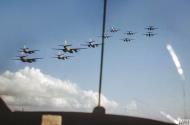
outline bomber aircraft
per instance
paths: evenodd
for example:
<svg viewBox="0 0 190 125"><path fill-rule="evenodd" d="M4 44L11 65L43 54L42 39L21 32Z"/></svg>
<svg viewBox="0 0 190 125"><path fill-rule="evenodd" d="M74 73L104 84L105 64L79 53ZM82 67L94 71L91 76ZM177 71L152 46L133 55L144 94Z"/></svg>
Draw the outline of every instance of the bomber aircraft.
<svg viewBox="0 0 190 125"><path fill-rule="evenodd" d="M148 26L144 29L146 29L150 31L157 29L159 29L153 26Z"/></svg>
<svg viewBox="0 0 190 125"><path fill-rule="evenodd" d="M120 29L115 27L111 27L110 32L112 32L112 33L120 31Z"/></svg>
<svg viewBox="0 0 190 125"><path fill-rule="evenodd" d="M72 56L66 56L62 53L58 54L56 54L58 55L52 58L56 58L61 60L65 60L70 58L68 57L74 57Z"/></svg>
<svg viewBox="0 0 190 125"><path fill-rule="evenodd" d="M16 56L20 58L14 59L12 60L19 60L23 62L32 63L37 61L35 60L41 59L43 58L27 58L27 56L25 55L23 56Z"/></svg>
<svg viewBox="0 0 190 125"><path fill-rule="evenodd" d="M102 44L95 43L95 41L93 40L88 41L90 42L85 42L88 44L80 44L83 46L87 46L93 48L97 47Z"/></svg>
<svg viewBox="0 0 190 125"><path fill-rule="evenodd" d="M24 47L19 49L21 50L19 52L26 54L31 54L37 52L35 51L40 51L38 50L31 50L24 45Z"/></svg>
<svg viewBox="0 0 190 125"><path fill-rule="evenodd" d="M151 37L157 34L152 32L146 32L148 33L143 34L148 37Z"/></svg>
<svg viewBox="0 0 190 125"><path fill-rule="evenodd" d="M125 42L129 42L135 39L126 38L124 38L119 40L123 40Z"/></svg>
<svg viewBox="0 0 190 125"><path fill-rule="evenodd" d="M70 48L71 44L67 44L67 41L64 41L66 42L62 45L58 45L58 46L62 46L64 48L54 48L52 49L58 50L62 50L64 52L72 53L77 52L82 49L87 49L85 48Z"/></svg>
<svg viewBox="0 0 190 125"><path fill-rule="evenodd" d="M135 32L129 31L123 34L132 35L136 34L136 32Z"/></svg>

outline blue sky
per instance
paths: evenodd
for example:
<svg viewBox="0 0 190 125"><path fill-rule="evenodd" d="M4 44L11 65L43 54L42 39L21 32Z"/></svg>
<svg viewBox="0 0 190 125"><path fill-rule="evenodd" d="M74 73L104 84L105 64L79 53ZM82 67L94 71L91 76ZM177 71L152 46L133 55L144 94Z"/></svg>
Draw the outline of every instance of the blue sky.
<svg viewBox="0 0 190 125"><path fill-rule="evenodd" d="M112 26L120 27L121 31L112 35L110 39L106 40L103 76L103 94L112 99L124 104L136 98L142 100L147 104L152 105L155 110L164 110L176 116L182 116L182 98L181 84L186 84L187 96L187 106L190 111L190 84L190 65L189 43L190 35L190 14L189 0L124 0L108 0L108 6L106 26L108 30ZM88 41L90 37L98 42L101 42L98 36L101 34L102 18L102 0L57 0L53 1L49 0L13 1L5 1L1 0L0 3L0 55L1 59L0 68L1 73L9 70L14 72L27 66L38 68L43 72L60 79L69 80L75 83L83 89L87 90L90 89L97 92L99 76L100 52L100 47L94 49L82 50L74 55L72 59L65 61L61 61L50 58L57 53L51 48L55 48L59 44L66 40L75 47L79 47L81 43ZM26 64L10 60L17 55L17 50L25 45L33 49L41 49L33 56L45 58L33 64ZM166 48L167 43L172 45L182 65L186 79L182 80L178 74L175 66ZM154 25L160 28L155 32L159 34L152 38L148 38L143 35L145 31L144 27L148 25ZM125 36L121 33L129 30L137 32L134 37L134 41L130 43L125 43L119 40L121 38Z"/></svg>

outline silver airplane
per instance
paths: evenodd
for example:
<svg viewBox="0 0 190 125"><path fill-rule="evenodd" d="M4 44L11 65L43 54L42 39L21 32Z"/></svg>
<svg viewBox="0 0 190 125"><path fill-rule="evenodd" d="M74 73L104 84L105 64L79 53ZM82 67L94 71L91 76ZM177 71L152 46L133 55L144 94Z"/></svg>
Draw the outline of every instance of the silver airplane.
<svg viewBox="0 0 190 125"><path fill-rule="evenodd" d="M148 26L144 29L146 29L150 31L157 29L159 29L153 26Z"/></svg>
<svg viewBox="0 0 190 125"><path fill-rule="evenodd" d="M43 58L27 58L27 56L16 56L20 58L14 59L12 60L19 60L23 62L32 63L37 61L35 60L41 59Z"/></svg>
<svg viewBox="0 0 190 125"><path fill-rule="evenodd" d="M132 35L136 34L136 32L135 32L129 31L123 34Z"/></svg>
<svg viewBox="0 0 190 125"><path fill-rule="evenodd" d="M124 38L119 40L123 40L125 42L129 42L135 39L126 38Z"/></svg>
<svg viewBox="0 0 190 125"><path fill-rule="evenodd" d="M96 41L90 39L90 41L85 43L88 43L86 44L82 44L80 45L91 47L89 48L94 48L100 46L98 45L102 45L94 42Z"/></svg>
<svg viewBox="0 0 190 125"><path fill-rule="evenodd" d="M146 32L148 33L143 34L148 37L151 37L157 34L152 32Z"/></svg>
<svg viewBox="0 0 190 125"><path fill-rule="evenodd" d="M112 33L120 31L120 29L115 27L111 27L110 32L112 32Z"/></svg>
<svg viewBox="0 0 190 125"><path fill-rule="evenodd" d="M111 36L106 33L105 32L103 36L97 36L100 37L104 37L102 38L107 39L111 37L113 36Z"/></svg>
<svg viewBox="0 0 190 125"><path fill-rule="evenodd" d="M70 48L71 44L67 44L67 41L64 41L66 42L62 45L58 45L58 46L62 46L64 48L54 48L52 49L59 50L60 50L64 52L72 53L77 52L82 49L87 49L85 48Z"/></svg>
<svg viewBox="0 0 190 125"><path fill-rule="evenodd" d="M25 46L22 48L21 47L19 52L26 54L32 54L36 52L36 51L40 51L38 50L31 50Z"/></svg>
<svg viewBox="0 0 190 125"><path fill-rule="evenodd" d="M61 60L65 60L71 58L69 57L74 57L72 56L65 56L65 55L61 53L62 54L58 54L54 57L52 58L56 58Z"/></svg>

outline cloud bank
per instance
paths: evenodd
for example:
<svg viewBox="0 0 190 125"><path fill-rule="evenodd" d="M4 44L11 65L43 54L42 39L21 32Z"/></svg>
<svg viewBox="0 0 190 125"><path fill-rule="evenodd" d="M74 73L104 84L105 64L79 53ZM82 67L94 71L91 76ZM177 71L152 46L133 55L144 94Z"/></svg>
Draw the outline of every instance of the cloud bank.
<svg viewBox="0 0 190 125"><path fill-rule="evenodd" d="M9 71L7 71L1 75L0 76L0 94L3 95L3 99L8 103L13 110L17 110L18 106L22 106L29 110L34 110L35 108L39 108L43 110L49 110L54 109L52 110L60 109L72 111L91 111L93 107L97 106L97 97L98 93L91 90L83 90L77 86L77 84L71 82L58 79L46 74L44 74L38 69L26 67L24 69L18 70L18 71L14 73ZM107 99L103 94L102 97L102 105L108 108L109 109L113 109L117 108L119 104L116 102L112 100Z"/></svg>
<svg viewBox="0 0 190 125"><path fill-rule="evenodd" d="M98 93L91 90L83 90L76 84L68 80L67 81L59 79L43 73L38 69L34 68L26 67L23 69L21 69L15 72L7 71L0 75L0 95L8 105L13 111L17 110L22 111L20 110L29 111L75 111L88 112L92 112L93 108L97 105L98 98ZM159 116L159 112L153 114L152 111L145 111L143 107L136 100L132 100L132 101L125 105L109 99L102 94L102 99L101 103L106 109L106 113L117 114L136 116L141 117L145 117L154 119L165 120Z"/></svg>

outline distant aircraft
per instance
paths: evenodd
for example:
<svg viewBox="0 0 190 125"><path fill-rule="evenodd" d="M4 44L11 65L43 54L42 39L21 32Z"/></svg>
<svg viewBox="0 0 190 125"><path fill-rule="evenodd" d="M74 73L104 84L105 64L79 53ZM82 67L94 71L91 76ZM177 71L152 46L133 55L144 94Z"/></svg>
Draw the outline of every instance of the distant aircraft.
<svg viewBox="0 0 190 125"><path fill-rule="evenodd" d="M144 29L146 29L150 31L157 29L159 29L153 26L148 26Z"/></svg>
<svg viewBox="0 0 190 125"><path fill-rule="evenodd" d="M129 31L123 34L132 35L136 34L136 32L135 32Z"/></svg>
<svg viewBox="0 0 190 125"><path fill-rule="evenodd" d="M87 44L82 44L80 45L87 46L93 48L97 47L102 44L95 43L95 41L93 40L89 40L91 41L87 42Z"/></svg>
<svg viewBox="0 0 190 125"><path fill-rule="evenodd" d="M113 36L110 36L106 33L105 32L103 38L106 39L110 38L111 37ZM100 37L102 37L101 35Z"/></svg>
<svg viewBox="0 0 190 125"><path fill-rule="evenodd" d="M143 35L146 35L147 37L151 37L155 35L156 35L156 34L152 32L148 32Z"/></svg>
<svg viewBox="0 0 190 125"><path fill-rule="evenodd" d="M111 33L116 32L120 31L120 29L115 27L111 27L110 32L113 32Z"/></svg>
<svg viewBox="0 0 190 125"><path fill-rule="evenodd" d="M65 60L70 58L68 57L74 57L72 56L66 56L63 54L59 54L55 57L52 58L55 58L60 59L61 60Z"/></svg>
<svg viewBox="0 0 190 125"><path fill-rule="evenodd" d="M126 38L124 38L119 40L123 40L125 42L129 42L135 39Z"/></svg>
<svg viewBox="0 0 190 125"><path fill-rule="evenodd" d="M35 51L40 51L38 50L30 50L28 47L27 49L25 45L23 48L21 48L19 52L26 54L31 54L37 52Z"/></svg>
<svg viewBox="0 0 190 125"><path fill-rule="evenodd" d="M65 47L61 49L55 48L54 49L58 50L62 50L64 52L72 53L77 52L82 49L88 49L86 48L70 48L66 46L63 46Z"/></svg>
<svg viewBox="0 0 190 125"><path fill-rule="evenodd" d="M59 45L57 46L62 46L64 47L60 49L56 48L54 48L52 49L58 50L62 50L63 52L67 52L72 53L77 52L82 49L87 49L85 48L72 48L68 47L72 45L71 44L67 44L67 41L65 41L64 45Z"/></svg>
<svg viewBox="0 0 190 125"><path fill-rule="evenodd" d="M43 58L27 58L27 56L25 55L23 56L16 56L20 58L16 59L12 59L15 60L19 60L23 62L32 63L37 61L35 60L41 59Z"/></svg>

